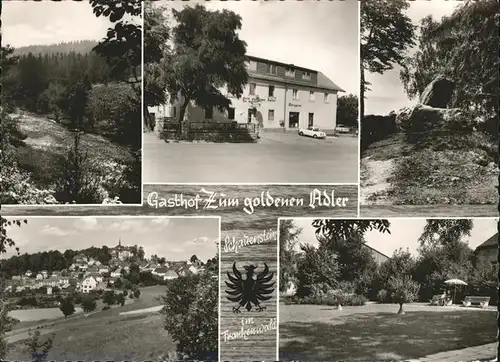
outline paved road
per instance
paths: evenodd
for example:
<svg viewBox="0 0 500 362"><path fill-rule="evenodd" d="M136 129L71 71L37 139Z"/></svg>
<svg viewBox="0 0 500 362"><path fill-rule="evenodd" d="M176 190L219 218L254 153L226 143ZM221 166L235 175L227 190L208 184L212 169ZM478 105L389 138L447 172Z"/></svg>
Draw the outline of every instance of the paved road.
<svg viewBox="0 0 500 362"><path fill-rule="evenodd" d="M262 133L259 142L254 144L210 143L167 143L151 133L144 133L144 142L143 171L144 183L294 183L358 183L358 138L350 136L345 136L323 140L301 137L296 134L272 133Z"/></svg>

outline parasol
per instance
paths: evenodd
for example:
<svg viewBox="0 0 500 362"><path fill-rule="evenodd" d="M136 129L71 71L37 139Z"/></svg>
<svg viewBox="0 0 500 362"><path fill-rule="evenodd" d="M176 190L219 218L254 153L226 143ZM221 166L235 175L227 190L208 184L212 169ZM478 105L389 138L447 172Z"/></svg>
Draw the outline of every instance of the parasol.
<svg viewBox="0 0 500 362"><path fill-rule="evenodd" d="M468 284L464 281L459 279L450 279L448 280L447 280L443 283L450 285L454 285L454 292L453 303L455 303L456 291L456 286L459 285L466 285Z"/></svg>

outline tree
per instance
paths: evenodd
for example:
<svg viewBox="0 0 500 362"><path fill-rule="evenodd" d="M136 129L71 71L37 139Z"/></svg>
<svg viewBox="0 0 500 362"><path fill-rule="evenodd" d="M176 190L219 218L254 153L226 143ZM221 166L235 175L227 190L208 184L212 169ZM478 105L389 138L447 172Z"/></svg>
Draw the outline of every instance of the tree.
<svg viewBox="0 0 500 362"><path fill-rule="evenodd" d="M157 6L153 6L153 2L145 2L144 5L144 108L146 125L151 131L154 127L148 108L160 105L166 103L166 82L165 73L166 65L169 60L169 56L170 49L167 42L170 38L170 30L167 24L167 19L164 8Z"/></svg>
<svg viewBox="0 0 500 362"><path fill-rule="evenodd" d="M16 226L20 227L23 223L28 224L26 219L22 220L18 219L10 219L10 220L0 216L0 254L3 254L7 252L7 248L15 247L15 241L11 238L7 236L7 232L8 228L12 226ZM19 250L16 246L16 251L19 252Z"/></svg>
<svg viewBox="0 0 500 362"><path fill-rule="evenodd" d="M72 298L68 297L67 297L62 300L59 308L64 315L66 320L68 315L69 316L75 313L75 310Z"/></svg>
<svg viewBox="0 0 500 362"><path fill-rule="evenodd" d="M181 127L181 135L185 134L184 115L188 105L192 100L199 106L205 108L211 108L215 107L221 111L228 109L232 102L219 89L225 86L227 92L238 98L242 95L244 86L248 81L248 75L245 64L246 58L246 43L240 39L236 31L241 29L241 17L231 11L209 11L203 6L198 4L193 7L186 6L182 11L172 10L174 18L177 24L173 30L172 38L174 47L165 72L167 88L170 95L180 99L179 123Z"/></svg>
<svg viewBox="0 0 500 362"><path fill-rule="evenodd" d="M340 124L351 127L358 128L358 96L351 94L339 97L337 103L337 123Z"/></svg>
<svg viewBox="0 0 500 362"><path fill-rule="evenodd" d="M219 303L218 299L219 281L209 273L184 277L173 280L168 284L166 293L163 297L164 307L162 311L164 318L164 327L177 343L177 352L189 359L204 360L211 359L213 352L217 357L218 343L218 311Z"/></svg>
<svg viewBox="0 0 500 362"><path fill-rule="evenodd" d="M194 264L197 262L198 262L199 259L198 258L196 255L192 255L190 259L190 262Z"/></svg>
<svg viewBox="0 0 500 362"><path fill-rule="evenodd" d="M122 306L125 304L125 297L124 293L119 293L116 297L116 302Z"/></svg>
<svg viewBox="0 0 500 362"><path fill-rule="evenodd" d="M103 296L103 302L109 305L111 305L115 304L116 298L114 291L105 291L104 295Z"/></svg>
<svg viewBox="0 0 500 362"><path fill-rule="evenodd" d="M53 340L54 334L49 338L42 342L40 336L41 338L41 334L39 330L29 333L29 339L25 343L26 349L29 354L29 359L33 361L40 362L46 360L49 352L53 345Z"/></svg>
<svg viewBox="0 0 500 362"><path fill-rule="evenodd" d="M314 219L312 225L316 230L316 235L319 239L321 238L328 239L334 236L339 238L346 239L353 235L363 235L368 231L375 229L382 233L390 233L390 221L381 219L373 220L350 220L328 219Z"/></svg>
<svg viewBox="0 0 500 362"><path fill-rule="evenodd" d="M473 227L473 219L427 219L424 230L419 239L421 245L428 245L439 244L443 245L458 242L465 236L470 236L470 233Z"/></svg>
<svg viewBox="0 0 500 362"><path fill-rule="evenodd" d="M290 285L290 283L294 281L296 273L297 261L296 257L297 251L296 249L302 229L297 228L292 219L280 220L279 229L279 236L280 280L279 285L282 292L286 291Z"/></svg>
<svg viewBox="0 0 500 362"><path fill-rule="evenodd" d="M324 292L335 287L337 283L339 274L339 267L334 253L329 249L321 246L317 249L310 245L301 245L302 253L299 258L297 265L297 288L296 295L299 297L305 297L311 295L315 289Z"/></svg>
<svg viewBox="0 0 500 362"><path fill-rule="evenodd" d="M141 17L142 11L141 0L89 0L95 14L98 18L102 15L106 17L114 24L114 28L109 28L106 37L93 49L99 54L105 58L110 66L113 74L132 86L137 92L141 92L140 86L141 80L141 76L138 72L141 66L142 56L142 28L137 19ZM127 16L132 19L128 21Z"/></svg>
<svg viewBox="0 0 500 362"><path fill-rule="evenodd" d="M391 297L394 302L399 304L400 307L397 314L405 314L403 307L403 303L409 303L413 301L418 298L418 294L420 286L417 282L411 279L411 276L407 275L402 275L398 276L393 276L389 279L388 284L388 290L390 293Z"/></svg>
<svg viewBox="0 0 500 362"><path fill-rule="evenodd" d="M406 0L382 0L380 1L364 1L360 3L361 8L360 13L361 17L360 32L361 39L360 43L361 71L360 100L360 116L364 118L364 101L368 83L365 78L365 72L382 73L393 68L395 64L402 64L404 59L404 52L410 47L414 45L414 37L415 27L412 23L409 17L404 14L410 5Z"/></svg>
<svg viewBox="0 0 500 362"><path fill-rule="evenodd" d="M137 299L140 297L141 293L139 289L137 288L135 289L134 289L133 293L133 297Z"/></svg>
<svg viewBox="0 0 500 362"><path fill-rule="evenodd" d="M84 313L89 313L95 310L97 305L96 304L96 300L91 296L89 295L82 298L82 306Z"/></svg>
<svg viewBox="0 0 500 362"><path fill-rule="evenodd" d="M499 25L498 1L493 0L482 0L478 1L463 1L451 15L435 20L430 16L425 17L420 24L420 32L417 51L405 59L404 67L401 73L401 79L406 92L410 98L418 97L437 74L444 74L451 78L455 84L454 92L450 106L465 109L482 118L486 121L490 119L497 119L499 102L498 87L499 78L498 69L500 63L496 54L490 50L498 48L498 43L495 38ZM493 135L497 135L496 127Z"/></svg>

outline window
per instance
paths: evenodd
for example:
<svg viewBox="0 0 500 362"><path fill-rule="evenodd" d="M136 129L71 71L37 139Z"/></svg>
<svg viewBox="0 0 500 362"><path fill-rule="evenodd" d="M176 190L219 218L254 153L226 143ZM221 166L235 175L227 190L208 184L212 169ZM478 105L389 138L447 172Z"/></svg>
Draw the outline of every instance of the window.
<svg viewBox="0 0 500 362"><path fill-rule="evenodd" d="M250 83L249 86L250 87L249 90L249 95L255 95L256 84L254 83Z"/></svg>
<svg viewBox="0 0 500 362"><path fill-rule="evenodd" d="M175 105L173 108L173 116L175 119L176 115L176 111L177 109Z"/></svg>
<svg viewBox="0 0 500 362"><path fill-rule="evenodd" d="M267 67L267 72L271 74L277 74L277 66L272 64L268 64Z"/></svg>
<svg viewBox="0 0 500 362"><path fill-rule="evenodd" d="M328 93L324 93L324 103L329 103L329 95Z"/></svg>
<svg viewBox="0 0 500 362"><path fill-rule="evenodd" d="M268 94L269 97L274 97L274 94L275 86L269 85Z"/></svg>
<svg viewBox="0 0 500 362"><path fill-rule="evenodd" d="M257 69L257 63L254 61L250 61L248 65L248 68L251 70L256 71Z"/></svg>
<svg viewBox="0 0 500 362"><path fill-rule="evenodd" d="M213 108L211 107L205 109L205 119L212 119L213 117Z"/></svg>
<svg viewBox="0 0 500 362"><path fill-rule="evenodd" d="M314 91L310 91L309 98L310 101L313 102L315 101L315 93Z"/></svg>
<svg viewBox="0 0 500 362"><path fill-rule="evenodd" d="M235 118L235 109L234 107L230 107L229 109L228 107L228 119L230 120L234 120Z"/></svg>
<svg viewBox="0 0 500 362"><path fill-rule="evenodd" d="M311 78L311 74L307 72L304 72L302 75L302 79L305 80L310 80Z"/></svg>
<svg viewBox="0 0 500 362"><path fill-rule="evenodd" d="M289 68L288 68L285 73L285 76L294 78L295 76L295 71L293 69Z"/></svg>
<svg viewBox="0 0 500 362"><path fill-rule="evenodd" d="M297 100L299 99L298 94L298 89L293 89L292 92L292 98L293 100Z"/></svg>
<svg viewBox="0 0 500 362"><path fill-rule="evenodd" d="M314 123L314 113L309 113L308 120L308 127L312 127Z"/></svg>
<svg viewBox="0 0 500 362"><path fill-rule="evenodd" d="M268 121L274 121L274 110L270 110L272 109L268 110Z"/></svg>

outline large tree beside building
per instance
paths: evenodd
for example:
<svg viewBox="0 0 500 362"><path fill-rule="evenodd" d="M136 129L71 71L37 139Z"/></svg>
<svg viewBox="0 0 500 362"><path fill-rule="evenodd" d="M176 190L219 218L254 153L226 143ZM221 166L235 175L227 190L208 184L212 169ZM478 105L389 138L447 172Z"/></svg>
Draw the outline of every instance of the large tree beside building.
<svg viewBox="0 0 500 362"><path fill-rule="evenodd" d="M414 35L415 27L405 12L411 4L404 0L379 0L377 1L361 1L361 6L360 55L361 59L360 112L361 119L364 115L364 105L365 93L368 89L369 84L366 80L365 76L365 72L377 73L381 74L388 70L391 70L397 64L402 64L404 59L405 51L414 44Z"/></svg>
<svg viewBox="0 0 500 362"><path fill-rule="evenodd" d="M244 85L249 81L245 63L246 59L246 43L239 38L237 32L242 26L241 17L233 12L228 10L218 11L208 11L202 4L191 7L187 6L181 11L172 10L176 25L172 30L173 49L171 58L167 64L166 75L167 90L171 96L179 96L180 100L179 120L181 128L181 134L185 134L186 126L183 121L187 106L193 100L197 106L204 108L216 108L224 112L231 104L230 99L219 90L224 86L229 94L238 97L242 96Z"/></svg>
<svg viewBox="0 0 500 362"><path fill-rule="evenodd" d="M148 108L160 105L166 102L165 81L165 72L169 59L169 53L170 49L167 42L170 38L170 30L167 22L166 11L163 7L157 6L151 2L145 2L144 5L144 107L146 127L151 130L154 128Z"/></svg>

